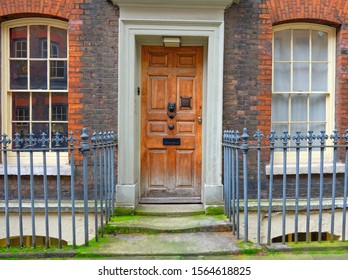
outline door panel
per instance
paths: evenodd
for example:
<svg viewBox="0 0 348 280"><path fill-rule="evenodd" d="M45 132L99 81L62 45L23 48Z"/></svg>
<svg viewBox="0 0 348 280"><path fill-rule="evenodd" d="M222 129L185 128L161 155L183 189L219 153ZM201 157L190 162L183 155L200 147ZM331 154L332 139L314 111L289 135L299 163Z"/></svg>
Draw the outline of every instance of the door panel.
<svg viewBox="0 0 348 280"><path fill-rule="evenodd" d="M201 122L197 122L202 115L202 84L203 62L203 47L164 48L166 47L142 46L141 117L141 203L149 201L162 203L169 202L199 202L201 195L201 169L202 147L201 138L202 131ZM164 145L168 137L168 143L174 143L169 140L180 141L173 145Z"/></svg>

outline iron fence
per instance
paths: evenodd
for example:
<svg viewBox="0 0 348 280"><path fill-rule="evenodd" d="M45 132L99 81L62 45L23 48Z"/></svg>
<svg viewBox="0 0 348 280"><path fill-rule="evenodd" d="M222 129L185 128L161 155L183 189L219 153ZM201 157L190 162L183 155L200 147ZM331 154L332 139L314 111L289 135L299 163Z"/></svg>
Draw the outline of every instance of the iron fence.
<svg viewBox="0 0 348 280"><path fill-rule="evenodd" d="M16 132L12 141L5 133L0 138L0 149L2 157L3 177L3 186L0 186L0 190L3 194L3 198L6 238L6 247L11 247L11 241L10 222L19 224L19 245L24 246L23 219L23 202L25 198L29 201L31 217L31 234L32 246L36 248L36 215L38 210L36 206L38 201L36 195L38 191L36 188L38 184L43 184L43 196L44 212L45 234L45 248L49 247L50 232L49 221L50 207L55 206L57 216L58 246L62 248L62 233L64 225L70 229L70 225L62 224L62 187L61 176L62 167L61 160L63 152L69 157L70 179L68 190L64 188L64 193L70 193L68 200L68 208L71 215L72 245L76 248L76 234L81 232L76 226L76 203L82 204L84 231L83 229L85 246L89 244L89 212L94 213L94 234L96 241L104 232L104 225L108 223L114 211L115 189L115 160L116 142L113 132L94 132L90 138L85 127L79 139L71 132L69 136L56 133L50 138L46 133L41 133L38 137L31 133L26 137ZM23 165L21 161L24 155L29 159L29 173L24 175L29 176L28 182L30 195L26 197L23 184L24 176L21 172ZM48 181L49 175L47 171L52 167L47 164L48 155L55 160L54 170L56 182ZM9 163L10 153L15 160L16 173L9 172ZM39 178L34 171L37 166L42 167L42 173ZM11 217L12 221L10 221L10 202L12 212L18 213L18 218ZM9 193L15 181L17 185L16 193ZM10 176L13 180L10 187L9 180ZM81 196L76 198L77 191ZM56 194L52 195L53 189Z"/></svg>
<svg viewBox="0 0 348 280"><path fill-rule="evenodd" d="M295 242L299 242L299 224L306 226L301 233L305 234L305 241L310 242L312 229L316 228L318 241L322 241L323 231L323 213L329 214L329 239L333 242L335 235L340 235L343 242L346 238L346 220L348 179L348 130L342 135L336 130L329 136L323 129L318 135L314 135L313 131L308 131L303 135L299 130L292 136L286 131L279 134L272 130L266 138L261 131L257 130L253 137L248 136L248 130L244 127L242 135L237 131L225 130L223 137L224 167L224 189L225 211L232 224L233 234L240 238L242 226L244 229L244 241L249 240L251 228L257 243L263 243L261 236L262 230L267 244L272 244L272 233L279 225L272 224L272 219L281 214L281 242L290 241L286 238L290 231ZM289 172L289 158L292 153L293 164L293 172ZM255 225L249 222L251 210L256 217ZM331 168L328 175L324 168L329 164ZM289 230L288 219L293 223L293 229ZM337 222L338 208L342 214ZM341 169L339 176L337 169L339 165ZM339 233L335 223L339 224ZM331 155L327 159L327 151ZM277 198L273 195L277 191Z"/></svg>

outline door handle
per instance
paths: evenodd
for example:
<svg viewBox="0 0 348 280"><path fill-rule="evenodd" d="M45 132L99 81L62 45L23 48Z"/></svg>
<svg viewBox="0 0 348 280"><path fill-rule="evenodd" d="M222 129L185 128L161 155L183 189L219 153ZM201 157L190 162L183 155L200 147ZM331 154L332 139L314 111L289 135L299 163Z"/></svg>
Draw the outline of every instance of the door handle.
<svg viewBox="0 0 348 280"><path fill-rule="evenodd" d="M202 122L202 117L199 116L198 119L198 123L201 124Z"/></svg>

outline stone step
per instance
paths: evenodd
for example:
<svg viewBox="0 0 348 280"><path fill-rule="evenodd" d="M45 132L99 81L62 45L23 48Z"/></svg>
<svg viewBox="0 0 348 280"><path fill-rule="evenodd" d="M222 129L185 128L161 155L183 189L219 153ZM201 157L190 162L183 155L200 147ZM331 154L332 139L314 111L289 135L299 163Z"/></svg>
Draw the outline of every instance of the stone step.
<svg viewBox="0 0 348 280"><path fill-rule="evenodd" d="M136 215L134 216L125 216L113 217L109 223L105 228L105 232L109 234L118 233L173 233L196 232L231 232L231 224L228 220L225 215L202 215L180 216L140 216Z"/></svg>
<svg viewBox="0 0 348 280"><path fill-rule="evenodd" d="M205 213L205 210L202 204L139 204L135 210L135 215L154 216L185 216L200 215Z"/></svg>

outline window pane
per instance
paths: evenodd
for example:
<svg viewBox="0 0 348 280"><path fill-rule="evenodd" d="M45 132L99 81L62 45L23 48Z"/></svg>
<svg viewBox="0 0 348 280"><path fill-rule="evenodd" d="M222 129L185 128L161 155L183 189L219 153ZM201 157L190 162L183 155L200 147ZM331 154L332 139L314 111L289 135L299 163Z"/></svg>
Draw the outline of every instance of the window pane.
<svg viewBox="0 0 348 280"><path fill-rule="evenodd" d="M10 29L10 57L15 58L26 58L27 56L27 28L28 27L24 26L23 27L19 27L13 28Z"/></svg>
<svg viewBox="0 0 348 280"><path fill-rule="evenodd" d="M295 136L295 137L297 136L296 132L299 130L300 131L302 136L308 135L307 134L307 124L292 123L290 126L290 132L291 138ZM296 140L291 139L291 142L290 142L292 146L296 146ZM303 140L302 139L301 144L303 144L306 142Z"/></svg>
<svg viewBox="0 0 348 280"><path fill-rule="evenodd" d="M30 88L33 89L47 89L47 61L31 61L30 64L30 74L31 72L30 81Z"/></svg>
<svg viewBox="0 0 348 280"><path fill-rule="evenodd" d="M53 138L57 132L60 134L60 137L67 137L68 135L68 124L66 123L53 123L52 126L52 133L51 137ZM67 141L64 141L59 143L60 145L60 147L67 147ZM53 142L52 145L52 147L54 147L56 146L55 142Z"/></svg>
<svg viewBox="0 0 348 280"><path fill-rule="evenodd" d="M307 121L307 95L291 95L291 121Z"/></svg>
<svg viewBox="0 0 348 280"><path fill-rule="evenodd" d="M310 130L312 130L314 135L316 135L316 136L320 135L320 131L322 130L326 130L326 123L324 122L320 123L311 123L309 127L310 127ZM320 141L319 139L315 139L314 141L313 139L313 143L312 145L318 146L320 145ZM318 149L319 151L319 148Z"/></svg>
<svg viewBox="0 0 348 280"><path fill-rule="evenodd" d="M285 121L286 123L288 120L289 98L289 95L287 94L274 94L272 97L272 121L277 122Z"/></svg>
<svg viewBox="0 0 348 280"><path fill-rule="evenodd" d="M312 91L327 91L328 87L328 65L323 63L317 64L318 63L313 63L312 66Z"/></svg>
<svg viewBox="0 0 348 280"><path fill-rule="evenodd" d="M293 91L309 91L309 65L306 63L294 63L293 68Z"/></svg>
<svg viewBox="0 0 348 280"><path fill-rule="evenodd" d="M32 25L34 26L30 26L30 57L33 58L47 58L47 26L41 25Z"/></svg>
<svg viewBox="0 0 348 280"><path fill-rule="evenodd" d="M20 138L22 139L26 138L30 131L29 130L29 123L12 123L12 136L14 140L15 138L15 134L18 133L20 134ZM24 147L25 143L20 143L20 147ZM15 148L15 143L14 141L12 147Z"/></svg>
<svg viewBox="0 0 348 280"><path fill-rule="evenodd" d="M29 105L30 107L29 95L28 93L12 93L12 121L29 121Z"/></svg>
<svg viewBox="0 0 348 280"><path fill-rule="evenodd" d="M32 96L32 119L35 121L48 121L49 119L49 98L48 93L33 93Z"/></svg>
<svg viewBox="0 0 348 280"><path fill-rule="evenodd" d="M282 31L276 32L274 34L274 60L277 61L290 61L291 53L291 30L286 30Z"/></svg>
<svg viewBox="0 0 348 280"><path fill-rule="evenodd" d="M11 60L10 63L10 88L13 89L27 89L28 85L28 76L27 71L28 69L26 60Z"/></svg>
<svg viewBox="0 0 348 280"><path fill-rule="evenodd" d="M281 124L275 123L277 124L272 124L272 130L274 130L277 136L280 137L284 135L283 132L286 131L284 130L289 131L289 126L286 122L286 124ZM276 147L280 147L283 146L281 140L277 140L279 141L275 141L275 145Z"/></svg>
<svg viewBox="0 0 348 280"><path fill-rule="evenodd" d="M309 30L294 30L293 33L293 60L296 61L309 61Z"/></svg>
<svg viewBox="0 0 348 280"><path fill-rule="evenodd" d="M66 121L68 120L67 116L68 102L68 97L66 93L52 93L52 121Z"/></svg>
<svg viewBox="0 0 348 280"><path fill-rule="evenodd" d="M51 27L51 34L50 32L51 40L51 52L50 57L53 58L67 58L67 30L65 29L58 28L54 27Z"/></svg>
<svg viewBox="0 0 348 280"><path fill-rule="evenodd" d="M42 133L45 132L47 136L51 135L49 133L49 124L47 123L33 123L32 126L32 132L36 138L40 138ZM36 147L41 147L41 144L37 144Z"/></svg>
<svg viewBox="0 0 348 280"><path fill-rule="evenodd" d="M309 102L309 120L312 121L324 121L325 123L326 117L326 95L324 94L312 94L314 95L310 95Z"/></svg>
<svg viewBox="0 0 348 280"><path fill-rule="evenodd" d="M274 91L277 92L286 92L290 91L290 63L274 63Z"/></svg>
<svg viewBox="0 0 348 280"><path fill-rule="evenodd" d="M326 32L314 30L312 32L312 61L327 61L328 59L328 33Z"/></svg>
<svg viewBox="0 0 348 280"><path fill-rule="evenodd" d="M50 88L53 89L66 90L67 88L67 74L66 76L67 70L67 62L65 61L51 61L50 64Z"/></svg>

